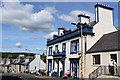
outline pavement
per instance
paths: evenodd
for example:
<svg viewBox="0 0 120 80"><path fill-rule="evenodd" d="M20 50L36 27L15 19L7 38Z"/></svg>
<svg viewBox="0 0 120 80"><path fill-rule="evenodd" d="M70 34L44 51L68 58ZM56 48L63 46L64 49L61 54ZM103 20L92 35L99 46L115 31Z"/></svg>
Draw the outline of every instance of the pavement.
<svg viewBox="0 0 120 80"><path fill-rule="evenodd" d="M44 76L44 77L30 74L18 73L3 73L1 77L2 77L2 80L47 80L49 77L49 80L52 80L52 78L48 76Z"/></svg>
<svg viewBox="0 0 120 80"><path fill-rule="evenodd" d="M118 76L106 75L102 75L98 77L97 80L101 79L106 80L120 80L120 77Z"/></svg>

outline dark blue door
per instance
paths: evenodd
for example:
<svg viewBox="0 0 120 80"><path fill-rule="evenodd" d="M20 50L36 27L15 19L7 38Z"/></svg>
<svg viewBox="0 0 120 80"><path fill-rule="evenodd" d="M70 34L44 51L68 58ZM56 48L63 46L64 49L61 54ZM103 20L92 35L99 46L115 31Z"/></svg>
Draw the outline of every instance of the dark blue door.
<svg viewBox="0 0 120 80"><path fill-rule="evenodd" d="M71 74L74 70L76 72L76 76L78 79L79 75L79 59L71 59L70 62L70 68Z"/></svg>
<svg viewBox="0 0 120 80"><path fill-rule="evenodd" d="M52 60L48 60L48 71L51 72L52 70Z"/></svg>

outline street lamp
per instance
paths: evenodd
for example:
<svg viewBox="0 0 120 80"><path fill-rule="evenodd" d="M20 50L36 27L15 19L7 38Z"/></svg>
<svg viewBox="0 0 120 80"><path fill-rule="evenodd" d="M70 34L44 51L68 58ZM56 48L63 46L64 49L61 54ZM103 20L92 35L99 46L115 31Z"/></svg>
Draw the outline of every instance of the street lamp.
<svg viewBox="0 0 120 80"><path fill-rule="evenodd" d="M80 72L81 72L81 79L84 79L84 72L85 72L84 70L85 70L85 54L83 50L83 45L85 45L85 51L86 51L86 41L85 41L85 44L83 44L83 39L84 37L83 36L85 36L86 37L87 35L94 35L94 33L92 32L92 30L94 28L90 27L86 22L85 23L81 23L80 22L76 24L76 23L71 23L71 24L76 25L80 32L80 37L81 37L81 69L80 69ZM85 40L86 40L86 39ZM79 54L80 54L80 53Z"/></svg>

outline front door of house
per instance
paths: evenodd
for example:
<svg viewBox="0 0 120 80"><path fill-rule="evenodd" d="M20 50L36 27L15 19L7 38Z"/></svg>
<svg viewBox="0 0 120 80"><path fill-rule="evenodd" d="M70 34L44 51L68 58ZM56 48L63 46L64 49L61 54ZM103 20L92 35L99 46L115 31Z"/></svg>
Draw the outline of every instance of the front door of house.
<svg viewBox="0 0 120 80"><path fill-rule="evenodd" d="M52 60L48 60L48 68L49 74L52 70Z"/></svg>
<svg viewBox="0 0 120 80"><path fill-rule="evenodd" d="M79 76L79 59L71 59L70 62L70 70L72 74L73 70L76 74L77 79Z"/></svg>

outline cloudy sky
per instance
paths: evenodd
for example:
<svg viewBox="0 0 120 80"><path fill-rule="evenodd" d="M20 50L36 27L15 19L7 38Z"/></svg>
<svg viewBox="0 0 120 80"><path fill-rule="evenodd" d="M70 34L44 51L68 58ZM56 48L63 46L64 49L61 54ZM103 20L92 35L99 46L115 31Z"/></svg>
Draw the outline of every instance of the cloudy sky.
<svg viewBox="0 0 120 80"><path fill-rule="evenodd" d="M45 52L46 44L47 39L52 38L53 33L54 34L57 34L57 28L59 27L63 27L67 29L72 29L77 28L69 23L73 22L77 22L77 15L81 13L84 13L90 16L91 17L91 21L94 21L95 14L94 9L95 2L21 2L17 1L19 2L3 2L0 9L0 18L0 24L2 24L2 46L0 46L0 47L2 50L3 51L8 51L12 52L21 51L27 52L28 51L40 53ZM117 2L107 3L108 2L104 3L111 6L110 7L114 8L114 20L115 26L118 26L118 4Z"/></svg>

